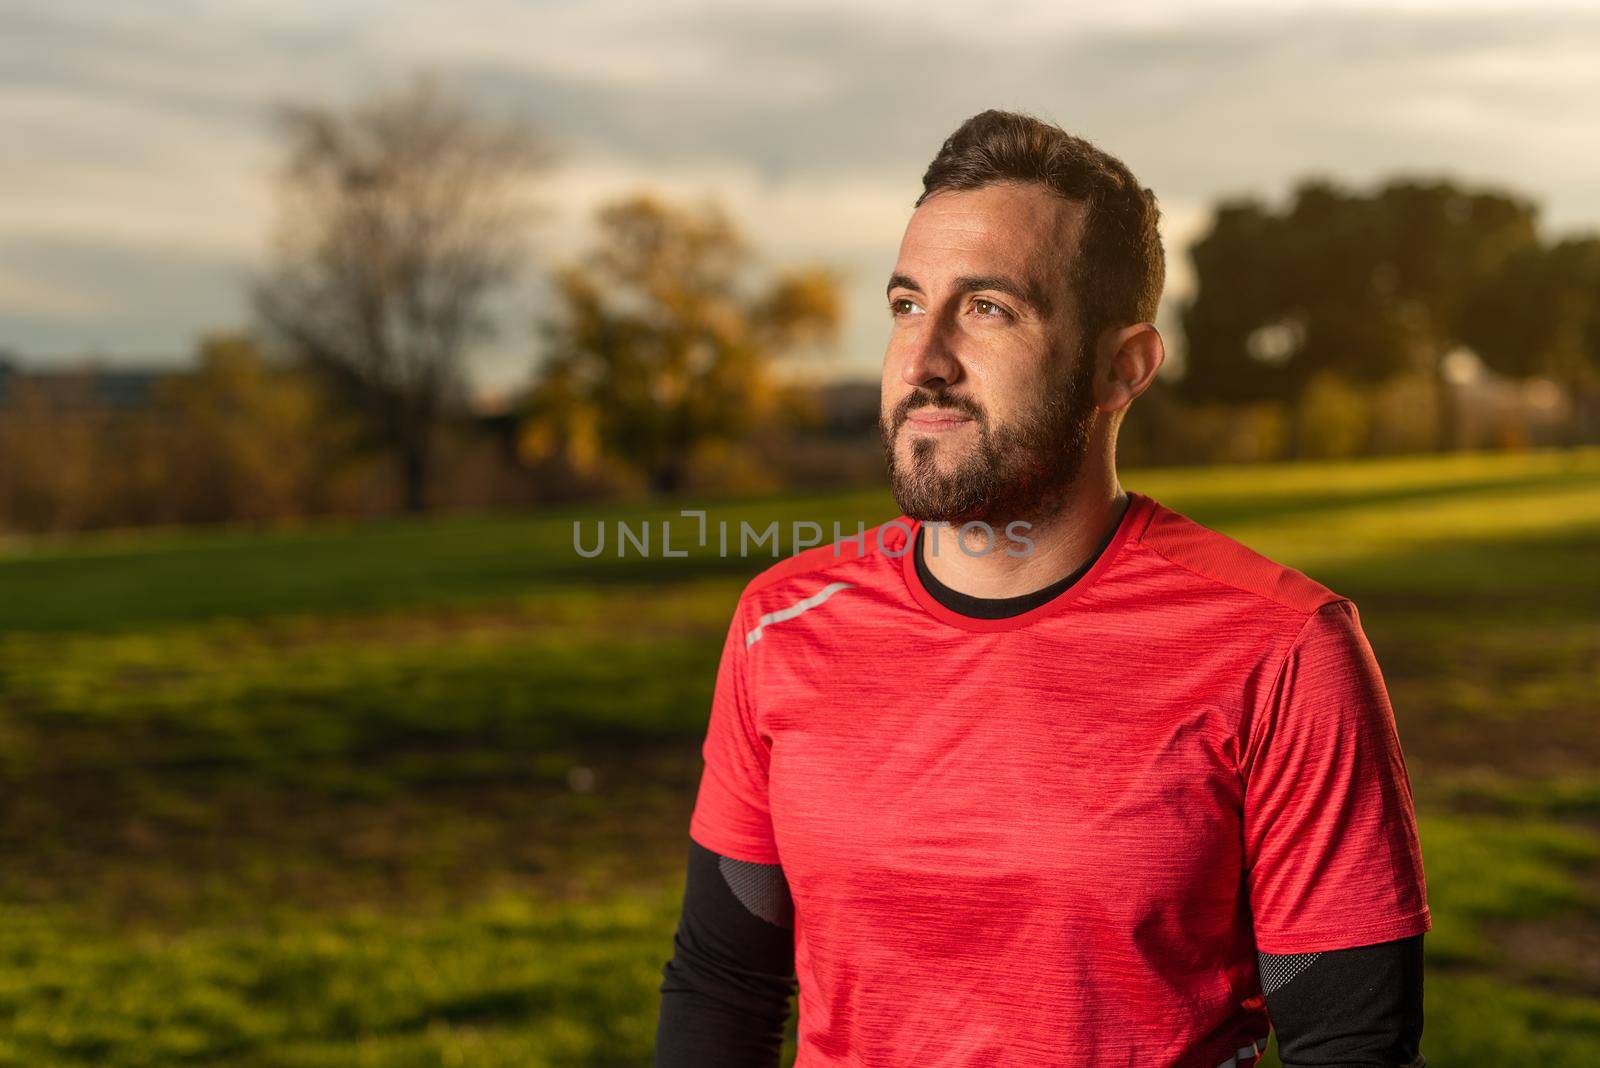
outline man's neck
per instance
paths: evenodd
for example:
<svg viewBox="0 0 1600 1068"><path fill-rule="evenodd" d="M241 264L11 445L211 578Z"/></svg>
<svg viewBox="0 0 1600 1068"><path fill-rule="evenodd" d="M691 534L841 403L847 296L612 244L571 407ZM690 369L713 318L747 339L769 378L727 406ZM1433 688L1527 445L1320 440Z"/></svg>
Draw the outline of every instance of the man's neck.
<svg viewBox="0 0 1600 1068"><path fill-rule="evenodd" d="M973 597L998 598L1021 596L1048 586L1080 567L1122 517L1131 499L1114 481L1108 486L1070 495L1066 505L1051 518L1032 521L1032 526L1014 528L1016 536L1007 533L1003 517L992 524L993 540L982 527L970 530L963 546L959 526L925 523L921 557L928 570L945 586ZM1031 548L1017 539L1024 537L1031 541Z"/></svg>

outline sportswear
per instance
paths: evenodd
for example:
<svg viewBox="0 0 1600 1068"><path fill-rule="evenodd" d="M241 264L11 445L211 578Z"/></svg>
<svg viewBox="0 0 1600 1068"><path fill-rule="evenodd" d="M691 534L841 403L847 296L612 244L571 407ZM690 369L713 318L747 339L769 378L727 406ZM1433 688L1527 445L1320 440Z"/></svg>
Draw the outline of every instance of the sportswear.
<svg viewBox="0 0 1600 1068"><path fill-rule="evenodd" d="M750 863L714 854L690 839L683 904L674 938L674 954L662 969L661 1004L652 1064L660 1068L778 1068L794 991L793 904L780 866Z"/></svg>
<svg viewBox="0 0 1600 1068"><path fill-rule="evenodd" d="M780 865L793 897L801 1068L841 1065L1068 1063L1215 1065L1253 1062L1268 1032L1257 956L1330 951L1407 938L1431 927L1406 771L1382 679L1352 601L1137 492L1130 503L1094 565L1047 603L1006 619L972 619L945 608L924 586L909 550L919 524L903 516L856 539L810 550L767 569L742 592L723 647L690 836L707 851L752 864Z"/></svg>
<svg viewBox="0 0 1600 1068"><path fill-rule="evenodd" d="M683 903L673 942L674 954L662 969L661 1004L652 1063L656 1068L779 1068L794 990L793 907L781 865L756 864L717 855L690 839ZM1284 1068L1427 1068L1419 1047L1423 1028L1423 935L1355 948L1290 955L1257 954L1265 997Z"/></svg>

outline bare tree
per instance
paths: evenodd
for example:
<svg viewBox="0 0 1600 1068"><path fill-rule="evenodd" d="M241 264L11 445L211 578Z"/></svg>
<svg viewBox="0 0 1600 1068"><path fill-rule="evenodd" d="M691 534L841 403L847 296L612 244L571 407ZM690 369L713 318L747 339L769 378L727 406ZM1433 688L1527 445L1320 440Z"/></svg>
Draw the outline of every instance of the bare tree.
<svg viewBox="0 0 1600 1068"><path fill-rule="evenodd" d="M282 208L273 270L254 286L253 301L269 337L287 344L363 412L377 441L396 452L407 510L425 509L434 429L461 393L463 355L495 331L486 303L494 290L512 277L521 260L526 222L530 221L526 179L549 163L550 154L539 137L523 123L491 120L442 92L433 78L419 75L405 88L369 97L342 114L321 106L280 103L275 111L287 154L280 177Z"/></svg>

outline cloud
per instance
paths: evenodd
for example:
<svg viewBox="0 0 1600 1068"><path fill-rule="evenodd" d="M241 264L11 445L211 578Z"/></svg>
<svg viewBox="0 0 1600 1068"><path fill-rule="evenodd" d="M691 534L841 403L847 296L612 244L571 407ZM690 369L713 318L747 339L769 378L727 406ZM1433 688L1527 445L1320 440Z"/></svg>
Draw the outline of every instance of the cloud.
<svg viewBox="0 0 1600 1068"><path fill-rule="evenodd" d="M426 66L485 108L534 120L562 145L566 164L542 188L557 212L538 240L547 259L581 246L592 209L610 196L647 185L674 196L717 195L774 262L825 259L852 272L844 365L870 373L881 353L880 289L929 157L960 120L990 105L1032 110L1122 156L1162 200L1173 298L1188 288L1187 245L1217 197L1245 192L1281 197L1298 177L1318 172L1361 183L1393 173L1440 173L1507 186L1542 199L1553 227L1594 226L1600 218L1600 165L1591 103L1600 93L1600 13L1575 6L1414 3L1383 9L1348 3L1133 3L1096 10L1045 2L950 5L819 2L478 2L196 0L161 10L72 0L14 0L0 19L0 121L10 134L0 149L0 343L29 352L61 351L80 337L186 354L198 329L244 311L240 296L226 297L237 268L261 262L272 219L270 100L346 100ZM526 371L530 337L520 321L508 321L503 342L478 362L482 376L504 382ZM529 318L529 289L505 297L514 320Z"/></svg>
<svg viewBox="0 0 1600 1068"><path fill-rule="evenodd" d="M112 310L102 299L77 287L47 280L13 273L0 273L0 312L35 316L47 319L68 321L105 315Z"/></svg>
<svg viewBox="0 0 1600 1068"><path fill-rule="evenodd" d="M0 349L10 348L28 355L66 356L91 351L111 357L172 363L189 357L199 332L236 326L244 317L244 284L250 263L237 257L111 240L57 236L5 239L6 262L0 264ZM17 343L17 337L32 339L27 346ZM182 323L181 332L174 332L173 323Z"/></svg>

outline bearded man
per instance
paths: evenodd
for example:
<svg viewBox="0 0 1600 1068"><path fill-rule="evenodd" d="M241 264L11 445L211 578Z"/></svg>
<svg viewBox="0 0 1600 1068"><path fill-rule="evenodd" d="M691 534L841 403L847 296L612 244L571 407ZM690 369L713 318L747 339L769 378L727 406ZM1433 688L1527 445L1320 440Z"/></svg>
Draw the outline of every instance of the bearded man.
<svg viewBox="0 0 1600 1068"><path fill-rule="evenodd" d="M1385 685L1352 600L1119 483L1114 461L1118 426L1165 359L1154 318L1165 275L1155 198L1120 161L1080 138L1026 115L989 110L957 128L929 166L885 293L892 325L883 367L880 431L899 516L859 538L807 550L767 569L744 588L727 633L706 733L675 952L663 969L656 1066L777 1065L798 986L797 1068L1118 1065L1241 1068L1257 1063L1274 1028L1284 1065L1420 1066L1422 936L1431 926L1410 786Z"/></svg>

